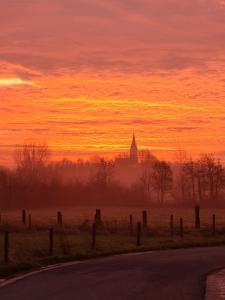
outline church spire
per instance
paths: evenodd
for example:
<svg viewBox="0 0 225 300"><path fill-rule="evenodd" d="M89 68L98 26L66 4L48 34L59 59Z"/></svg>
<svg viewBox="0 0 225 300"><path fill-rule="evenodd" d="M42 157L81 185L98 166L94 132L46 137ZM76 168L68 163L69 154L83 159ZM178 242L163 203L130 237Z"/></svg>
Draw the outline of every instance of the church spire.
<svg viewBox="0 0 225 300"><path fill-rule="evenodd" d="M133 137L130 149L130 158L131 162L136 163L138 163L138 150L136 140L135 135L133 132Z"/></svg>

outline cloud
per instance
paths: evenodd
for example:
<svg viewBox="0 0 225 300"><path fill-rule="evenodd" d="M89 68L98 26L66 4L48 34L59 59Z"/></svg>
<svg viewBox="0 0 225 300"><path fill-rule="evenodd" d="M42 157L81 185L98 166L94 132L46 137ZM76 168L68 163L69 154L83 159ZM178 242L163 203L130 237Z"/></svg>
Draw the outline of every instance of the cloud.
<svg viewBox="0 0 225 300"><path fill-rule="evenodd" d="M17 1L16 0L0 1L0 20L1 24L0 39L0 113L1 140L7 145L13 145L25 139L46 139L53 148L79 150L79 145L84 145L84 152L91 152L87 145L93 145L100 150L106 147L108 152L114 149L120 151L125 149L121 145L129 145L131 133L135 129L140 147L155 149L175 149L178 144L184 145L190 150L202 152L224 149L224 122L225 108L224 104L225 52L225 8L220 1L208 0L59 0Z"/></svg>
<svg viewBox="0 0 225 300"><path fill-rule="evenodd" d="M3 87L8 87L16 85L33 85L33 83L32 82L23 80L19 78L0 78L0 88Z"/></svg>
<svg viewBox="0 0 225 300"><path fill-rule="evenodd" d="M185 127L180 127L168 128L168 130L177 132L190 131L197 130L201 128L199 127L187 126Z"/></svg>
<svg viewBox="0 0 225 300"><path fill-rule="evenodd" d="M225 41L224 37L225 27L225 9L220 0L157 0L113 0L108 1L98 0L65 0L13 1L13 5L9 5L11 1L0 1L0 16L2 28L0 35L0 59L14 64L18 64L31 69L48 73L55 72L60 69L70 69L77 73L81 70L91 69L96 71L109 70L116 70L122 72L150 72L160 70L168 70L190 68L207 68L208 64L216 61L220 62L225 60Z"/></svg>

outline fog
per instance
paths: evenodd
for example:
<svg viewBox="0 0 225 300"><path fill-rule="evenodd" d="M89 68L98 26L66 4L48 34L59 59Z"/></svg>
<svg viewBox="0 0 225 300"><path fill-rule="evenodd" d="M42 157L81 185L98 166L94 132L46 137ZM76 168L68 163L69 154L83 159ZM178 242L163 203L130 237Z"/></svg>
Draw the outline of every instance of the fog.
<svg viewBox="0 0 225 300"><path fill-rule="evenodd" d="M205 154L193 161L184 151L180 151L178 161L173 163L159 160L148 151L137 152L137 157L126 155L121 155L111 160L100 157L96 157L85 161L80 159L74 162L66 159L55 163L51 158L50 151L46 145L28 144L16 148L14 153L15 167L11 170L4 167L0 168L0 209L35 208L63 206L91 206L95 205L110 206L155 206L159 207L168 206L190 207L197 203L206 207L225 207L225 170L219 159L212 154Z"/></svg>

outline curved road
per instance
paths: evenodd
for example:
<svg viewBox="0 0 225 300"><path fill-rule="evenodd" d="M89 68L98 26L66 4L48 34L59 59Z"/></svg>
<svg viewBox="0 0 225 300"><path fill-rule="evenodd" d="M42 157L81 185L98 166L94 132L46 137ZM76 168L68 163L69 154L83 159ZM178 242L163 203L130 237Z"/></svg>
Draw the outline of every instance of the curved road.
<svg viewBox="0 0 225 300"><path fill-rule="evenodd" d="M214 270L225 266L225 247L213 247L211 248L206 248L184 249L142 253L116 256L82 262L77 264L41 273L24 279L0 289L0 300L62 300L137 300L197 300L204 299L205 278L208 273Z"/></svg>

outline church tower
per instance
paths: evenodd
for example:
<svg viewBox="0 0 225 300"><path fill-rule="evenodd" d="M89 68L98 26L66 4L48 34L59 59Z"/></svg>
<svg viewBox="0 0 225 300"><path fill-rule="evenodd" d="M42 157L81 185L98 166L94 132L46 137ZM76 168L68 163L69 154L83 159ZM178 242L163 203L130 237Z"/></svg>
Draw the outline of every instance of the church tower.
<svg viewBox="0 0 225 300"><path fill-rule="evenodd" d="M135 136L133 133L132 145L131 143L130 152L130 161L134 163L138 163L138 150L136 142Z"/></svg>

